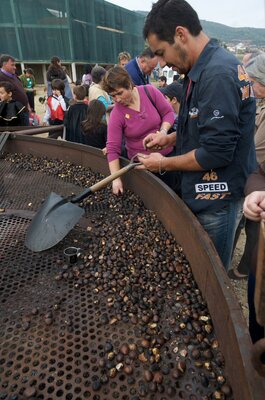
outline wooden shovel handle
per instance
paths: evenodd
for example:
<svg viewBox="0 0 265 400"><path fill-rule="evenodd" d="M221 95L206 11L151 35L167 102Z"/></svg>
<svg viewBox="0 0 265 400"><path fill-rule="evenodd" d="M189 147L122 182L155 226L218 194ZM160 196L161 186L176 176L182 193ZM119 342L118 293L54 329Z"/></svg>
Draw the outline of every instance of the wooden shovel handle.
<svg viewBox="0 0 265 400"><path fill-rule="evenodd" d="M79 195L71 199L72 204L73 203L77 203L81 201L85 198L108 185L109 183L123 175L127 172L132 169L136 166L141 165L140 161L135 163L130 163L116 172L108 176L87 189Z"/></svg>
<svg viewBox="0 0 265 400"><path fill-rule="evenodd" d="M127 172L132 169L137 165L139 165L142 163L131 163L126 166L108 176L102 180L90 187L90 189L93 193L103 188L109 184L109 183L123 175Z"/></svg>

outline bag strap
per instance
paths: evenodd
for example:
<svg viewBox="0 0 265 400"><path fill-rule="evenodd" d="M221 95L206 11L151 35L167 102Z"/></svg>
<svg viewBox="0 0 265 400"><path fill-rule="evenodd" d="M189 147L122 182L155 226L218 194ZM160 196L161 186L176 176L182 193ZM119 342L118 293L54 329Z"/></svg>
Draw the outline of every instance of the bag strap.
<svg viewBox="0 0 265 400"><path fill-rule="evenodd" d="M161 119L162 119L161 115L153 99L152 98L150 93L147 87L148 86L144 86L144 89L147 96L154 107L157 111Z"/></svg>
<svg viewBox="0 0 265 400"><path fill-rule="evenodd" d="M144 89L146 94L153 106L157 109L157 108L153 100L147 87L145 86L147 85L144 85Z"/></svg>

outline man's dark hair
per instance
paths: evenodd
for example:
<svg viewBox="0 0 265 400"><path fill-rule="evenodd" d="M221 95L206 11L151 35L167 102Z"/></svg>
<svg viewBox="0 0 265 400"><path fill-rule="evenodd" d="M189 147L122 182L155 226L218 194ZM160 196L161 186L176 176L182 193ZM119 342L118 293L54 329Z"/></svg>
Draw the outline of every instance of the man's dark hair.
<svg viewBox="0 0 265 400"><path fill-rule="evenodd" d="M2 54L0 58L0 67L2 67L4 63L8 62L9 60L14 61L15 61L15 58L10 55L6 54Z"/></svg>
<svg viewBox="0 0 265 400"><path fill-rule="evenodd" d="M155 57L156 56L152 51L150 48L151 47L148 47L146 48L140 53L139 58L147 58L151 59Z"/></svg>
<svg viewBox="0 0 265 400"><path fill-rule="evenodd" d="M172 45L174 42L175 30L177 26L182 26L188 29L192 36L197 36L201 32L202 28L196 11L184 0L159 0L153 5L151 10L146 19L143 31L144 38L146 39L149 34L155 34L159 40L166 41Z"/></svg>
<svg viewBox="0 0 265 400"><path fill-rule="evenodd" d="M162 76L158 78L160 79L158 80L162 81L167 82L167 80L166 76Z"/></svg>

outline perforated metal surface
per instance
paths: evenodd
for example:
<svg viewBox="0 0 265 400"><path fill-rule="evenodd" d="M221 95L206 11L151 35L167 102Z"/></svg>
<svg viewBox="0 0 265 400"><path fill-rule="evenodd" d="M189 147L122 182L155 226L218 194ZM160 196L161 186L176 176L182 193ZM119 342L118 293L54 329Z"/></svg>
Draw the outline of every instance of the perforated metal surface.
<svg viewBox="0 0 265 400"><path fill-rule="evenodd" d="M154 215L143 207L140 201L131 195L112 202L107 191L96 204L93 200L88 207L88 230L77 227L56 247L41 253L33 253L24 246L25 233L31 219L15 215L0 214L0 382L0 399L24 399L30 388L34 398L49 400L56 399L79 400L84 399L103 400L120 399L125 400L142 398L155 399L191 399L232 398L221 393L220 389L226 379L218 381L217 377L223 377L222 360L212 332L207 333L206 325L210 326L211 320L191 275L189 266L179 248L155 219ZM18 209L37 209L51 189L62 195L80 191L76 186L40 172L25 171L20 166L1 159L0 176L5 185L0 197L1 208L11 206ZM140 279L145 272L148 277L148 285L143 281L140 285L146 289L140 293L145 296L151 286L162 286L164 299L158 299L159 324L143 324L132 321L131 315L122 308L120 317L115 308L115 290L107 282L112 279L126 283L134 273ZM158 365L158 369L163 371L163 382L157 385L153 394L144 377L144 371L150 369L152 365ZM160 361L153 363L138 360L141 353L149 360L151 350L141 349L142 338L147 336L156 340L151 348L159 348ZM72 245L83 248L82 256L76 265L68 266L64 263L63 249ZM118 351L124 343L137 345L137 357L125 356L121 363L117 359ZM189 357L197 345L201 353L210 348L217 360ZM180 319L185 316L183 310L198 311L197 332L188 318ZM171 267L176 259L182 262L183 270L177 275ZM134 295L138 302L146 300L137 297L139 286L138 282L126 295ZM185 362L185 370L176 377L177 366L180 361ZM157 268L163 264L162 271L168 275L161 283ZM133 375L127 375L124 371L126 364L133 367ZM157 307L153 306L143 310L144 315ZM116 369L115 377L109 377L112 369ZM189 329L179 328L185 322ZM113 269L117 270L118 275L113 277ZM186 341L189 333L194 339ZM99 360L106 361L103 367ZM107 348L111 342L113 349Z"/></svg>

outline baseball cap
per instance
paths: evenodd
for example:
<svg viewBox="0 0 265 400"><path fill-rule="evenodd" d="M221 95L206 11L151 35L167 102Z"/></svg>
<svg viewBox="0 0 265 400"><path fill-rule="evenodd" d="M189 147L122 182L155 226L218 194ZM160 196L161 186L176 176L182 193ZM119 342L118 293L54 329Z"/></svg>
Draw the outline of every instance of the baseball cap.
<svg viewBox="0 0 265 400"><path fill-rule="evenodd" d="M171 100L174 96L179 101L180 101L182 97L183 85L177 82L173 82L167 86L159 89L163 95L164 95L170 98Z"/></svg>
<svg viewBox="0 0 265 400"><path fill-rule="evenodd" d="M247 72L250 77L255 79L260 83L265 86L265 53L262 53L249 61L246 65L245 68Z"/></svg>

